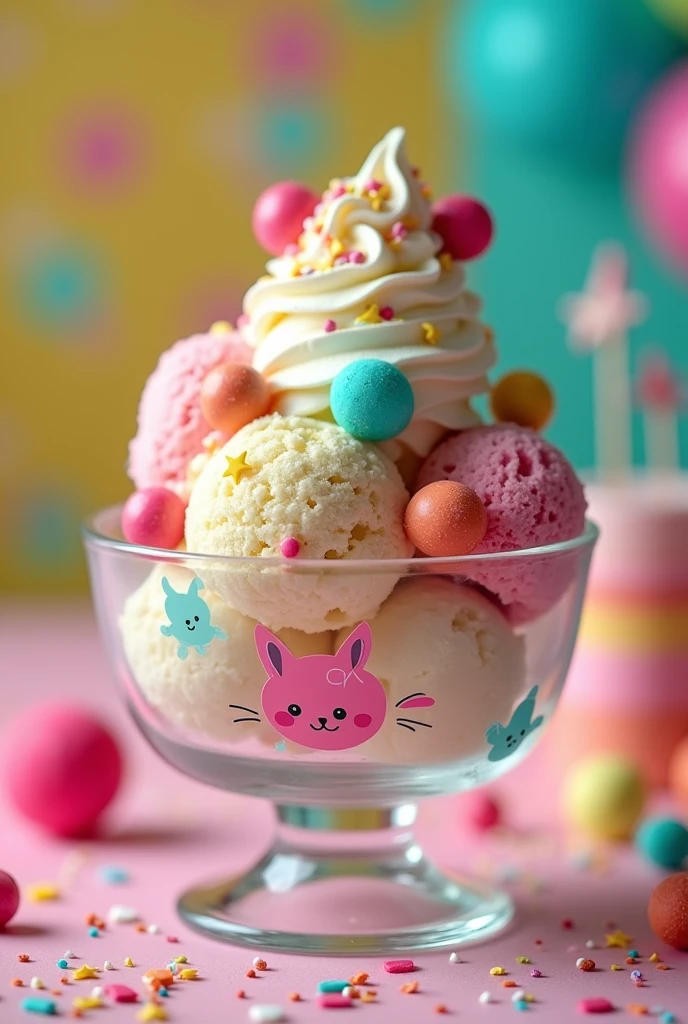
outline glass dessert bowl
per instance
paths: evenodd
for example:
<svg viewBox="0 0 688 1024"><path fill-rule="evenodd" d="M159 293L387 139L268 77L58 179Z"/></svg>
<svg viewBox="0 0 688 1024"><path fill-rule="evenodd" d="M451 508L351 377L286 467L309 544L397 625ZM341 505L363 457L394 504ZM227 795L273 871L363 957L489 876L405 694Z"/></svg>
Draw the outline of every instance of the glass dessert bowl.
<svg viewBox="0 0 688 1024"><path fill-rule="evenodd" d="M523 759L542 735L558 703L574 646L596 529L591 523L574 539L535 548L475 556L352 560L231 557L145 547L122 540L119 507L100 511L86 526L85 537L97 616L117 681L134 721L156 751L179 771L224 790L270 799L277 807L278 833L274 846L248 874L195 887L181 895L178 912L191 926L216 938L266 949L330 953L388 952L455 945L492 936L511 921L514 906L505 892L443 872L427 860L411 833L417 800L481 786L507 772ZM483 579L519 580L547 592L547 611L517 625L479 583ZM315 609L327 609L330 629L310 632ZM246 612L253 606L269 609L264 622ZM283 627L274 629L276 607ZM304 926L294 925L296 907Z"/></svg>

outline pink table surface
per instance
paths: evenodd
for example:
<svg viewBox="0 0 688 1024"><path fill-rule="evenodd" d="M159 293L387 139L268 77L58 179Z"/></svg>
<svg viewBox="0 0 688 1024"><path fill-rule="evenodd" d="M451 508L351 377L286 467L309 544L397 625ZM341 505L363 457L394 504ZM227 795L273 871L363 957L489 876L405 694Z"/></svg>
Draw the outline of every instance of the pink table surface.
<svg viewBox="0 0 688 1024"><path fill-rule="evenodd" d="M580 869L556 827L556 781L548 769L545 745L499 786L511 828L500 836L477 839L460 827L457 799L430 801L422 810L419 836L429 853L446 866L490 876L503 872L517 876L507 884L518 901L518 921L507 935L482 946L460 951L463 963L451 964L446 953L415 955L421 992L411 996L399 993L400 978L384 974L381 958L331 959L269 954L270 970L255 981L243 978L255 953L204 939L187 929L175 916L175 898L189 883L242 870L269 844L272 828L271 808L261 802L212 791L173 772L149 750L121 709L87 605L17 607L0 605L1 682L0 749L3 726L19 708L48 697L75 698L111 721L128 753L128 783L108 821L106 839L78 844L48 839L14 814L0 793L0 867L11 872L21 885L73 876L58 902L23 903L15 920L0 937L0 1023L30 1019L18 1007L30 989L10 987L11 978L40 976L51 989L63 974L54 963L69 947L80 957L71 964L113 962L118 970L101 974L102 984L121 982L143 991L140 975L150 967L162 967L174 955L185 954L203 979L176 986L166 1005L170 1021L185 1024L245 1021L252 1002L283 1004L291 1024L327 1019L313 1001L318 981L366 970L377 985L377 1004L358 1004L349 1013L402 1024L444 1019L433 1012L437 1002L447 1005L447 1020L498 1021L514 1014L509 991L488 974L490 967L500 964L537 999L528 1011L541 1021L562 1024L582 1019L575 1006L583 996L606 995L619 1009L616 1018L630 1019L627 1003L671 1009L683 1023L688 1022L688 956L663 947L650 933L645 912L648 895L660 876L627 849L609 854L606 870ZM584 949L589 937L602 945L609 920L633 936L633 945L646 957L655 950L672 969L660 972L644 959L645 988L633 986L622 949ZM113 903L126 903L164 931L161 935L141 934L126 926L109 927L101 938L89 938L83 917L91 911L103 916ZM113 1022L135 1020L137 1006L111 1005L84 1015ZM104 864L122 865L130 874L130 883L115 887L103 884L97 869ZM67 985L58 1000L65 1015L75 994L88 995L95 981ZM586 975L574 967L578 955L591 955L600 969ZM517 965L516 956L528 956L544 975L531 980L529 966ZM477 996L489 988L497 1002L480 1006ZM305 1001L296 1004L286 1001L288 991L298 991ZM29 964L18 964L19 952L32 956ZM576 924L571 932L561 928L566 917ZM135 970L122 966L127 955L135 960ZM610 972L612 962L624 964L625 971ZM246 1001L235 998L239 987L247 991ZM167 943L168 934L179 936L179 944Z"/></svg>

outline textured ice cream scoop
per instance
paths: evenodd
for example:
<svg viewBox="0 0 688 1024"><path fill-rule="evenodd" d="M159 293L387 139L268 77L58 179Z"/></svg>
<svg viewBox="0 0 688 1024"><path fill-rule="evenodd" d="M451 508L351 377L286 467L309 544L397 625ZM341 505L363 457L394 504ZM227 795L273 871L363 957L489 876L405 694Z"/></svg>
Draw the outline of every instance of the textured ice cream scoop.
<svg viewBox="0 0 688 1024"><path fill-rule="evenodd" d="M417 479L417 488L440 479L452 479L471 487L482 500L487 512L487 529L483 541L474 550L473 555L530 548L561 542L578 536L584 529L586 503L583 488L570 464L561 452L534 431L509 424L473 428L451 437L438 446L422 466ZM547 611L561 595L570 581L571 568L566 561L534 558L529 560L478 563L470 576L499 596L512 621L527 621Z"/></svg>
<svg viewBox="0 0 688 1024"><path fill-rule="evenodd" d="M479 419L470 406L470 397L488 391L486 374L496 359L491 334L479 321L480 299L466 289L463 267L439 256L443 240L431 230L432 212L423 187L404 155L404 129L395 128L375 147L356 176L331 182L312 218L307 218L297 249L267 263L268 273L246 293L244 309L249 318L245 337L255 348L254 364L266 377L274 396L276 410L285 415L327 416L331 383L339 371L356 359L373 358L387 361L405 373L413 389L415 409L411 423L388 448L395 459L406 446L424 457L446 432L475 424Z"/></svg>
<svg viewBox="0 0 688 1024"><path fill-rule="evenodd" d="M192 459L203 451L203 439L212 431L201 413L199 396L202 382L212 368L224 362L250 364L252 353L239 334L230 330L214 329L208 333L195 335L179 341L161 355L157 365L145 384L139 404L137 433L129 445L129 475L138 489L154 486L167 486L185 495L188 466Z"/></svg>
<svg viewBox="0 0 688 1024"><path fill-rule="evenodd" d="M210 611L210 622L228 634L226 639L212 641L202 657L192 649L184 660L179 658L175 638L162 635L160 627L168 622L161 577L166 576L176 591L185 591L194 575L189 570L171 566L162 570L157 568L126 601L119 623L125 655L134 679L149 705L175 727L209 740L238 743L255 736L270 744L280 738L265 722L260 702L265 673L257 654L254 636L256 621L242 615L207 589L200 592ZM331 653L332 633L306 635L295 630L283 630L278 636L297 657ZM230 704L242 704L244 708L230 708ZM262 719L262 723L253 722L253 717Z"/></svg>
<svg viewBox="0 0 688 1024"><path fill-rule="evenodd" d="M470 758L487 752L486 729L495 722L507 722L525 687L524 639L514 634L502 611L475 589L437 576L401 581L370 623L372 634L372 650L366 668L381 681L387 692L388 710L384 726L360 751L375 761L422 764ZM335 647L344 640L350 630L343 629L335 639Z"/></svg>
<svg viewBox="0 0 688 1024"><path fill-rule="evenodd" d="M353 623L375 613L398 579L394 572L338 572L340 560L409 558L414 550L403 530L403 514L409 496L393 463L373 445L360 442L335 425L313 419L272 415L248 424L211 458L193 487L186 515L186 542L189 550L216 555L255 557L255 567L207 574L209 584L231 603L273 630L289 626L312 633ZM261 559L280 557L282 540L295 539L301 548L298 560L261 569ZM334 570L305 574L298 572L300 559L329 559Z"/></svg>

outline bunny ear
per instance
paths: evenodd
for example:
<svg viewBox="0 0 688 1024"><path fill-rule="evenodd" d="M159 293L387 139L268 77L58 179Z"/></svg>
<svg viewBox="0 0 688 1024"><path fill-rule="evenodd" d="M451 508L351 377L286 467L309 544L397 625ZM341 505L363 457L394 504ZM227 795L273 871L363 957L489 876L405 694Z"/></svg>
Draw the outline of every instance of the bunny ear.
<svg viewBox="0 0 688 1024"><path fill-rule="evenodd" d="M187 596L196 597L199 590L204 588L204 585L201 579L197 577L194 577L189 585L187 592Z"/></svg>
<svg viewBox="0 0 688 1024"><path fill-rule="evenodd" d="M162 577L161 581L164 592L169 596L173 596L176 592L172 587L167 577Z"/></svg>
<svg viewBox="0 0 688 1024"><path fill-rule="evenodd" d="M255 630L255 640L257 651L263 666L270 676L276 673L280 676L284 676L289 663L293 659L293 655L283 643L262 624L257 624Z"/></svg>
<svg viewBox="0 0 688 1024"><path fill-rule="evenodd" d="M359 668L363 669L370 655L372 648L372 635L370 627L367 622L361 622L352 632L338 650L336 656L337 660L346 664L347 670Z"/></svg>

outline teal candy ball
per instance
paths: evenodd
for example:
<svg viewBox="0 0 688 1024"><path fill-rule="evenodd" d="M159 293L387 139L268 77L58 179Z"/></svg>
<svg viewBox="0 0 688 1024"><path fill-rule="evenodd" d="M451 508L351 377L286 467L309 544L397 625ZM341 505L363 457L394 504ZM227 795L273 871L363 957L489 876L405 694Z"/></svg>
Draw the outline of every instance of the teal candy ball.
<svg viewBox="0 0 688 1024"><path fill-rule="evenodd" d="M353 362L339 372L332 383L330 397L331 410L337 424L357 439L369 442L381 442L398 436L410 424L414 409L414 397L412 388L406 376L394 366L382 360L374 359L362 359Z"/></svg>
<svg viewBox="0 0 688 1024"><path fill-rule="evenodd" d="M688 857L688 830L678 821L667 818L655 818L646 820L639 829L636 836L636 848L649 860L661 867L673 870L679 869L682 865L684 859Z"/></svg>

